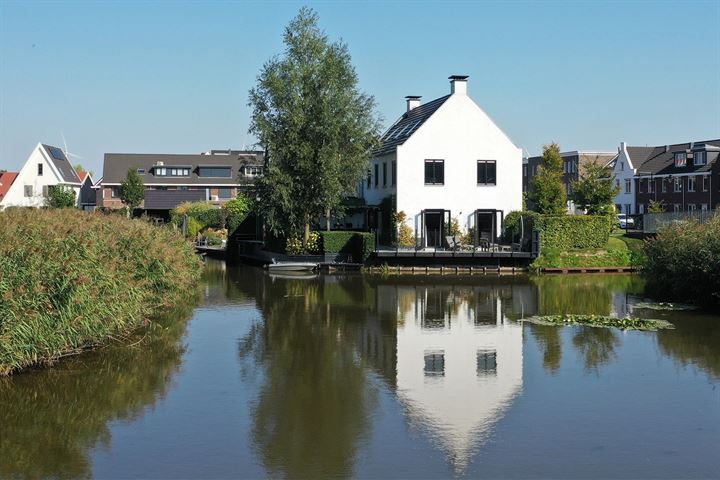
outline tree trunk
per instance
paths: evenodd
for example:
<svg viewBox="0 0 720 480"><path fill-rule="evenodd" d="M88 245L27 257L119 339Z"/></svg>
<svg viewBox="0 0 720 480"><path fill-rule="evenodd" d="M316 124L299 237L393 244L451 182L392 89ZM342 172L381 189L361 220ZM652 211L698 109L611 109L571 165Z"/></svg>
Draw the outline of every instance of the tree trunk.
<svg viewBox="0 0 720 480"><path fill-rule="evenodd" d="M303 250L307 252L307 248L309 239L310 231L309 217L306 213L305 218L305 220L303 238Z"/></svg>
<svg viewBox="0 0 720 480"><path fill-rule="evenodd" d="M331 218L331 212L329 208L325 210L326 222L326 230L329 231L331 230L330 224Z"/></svg>

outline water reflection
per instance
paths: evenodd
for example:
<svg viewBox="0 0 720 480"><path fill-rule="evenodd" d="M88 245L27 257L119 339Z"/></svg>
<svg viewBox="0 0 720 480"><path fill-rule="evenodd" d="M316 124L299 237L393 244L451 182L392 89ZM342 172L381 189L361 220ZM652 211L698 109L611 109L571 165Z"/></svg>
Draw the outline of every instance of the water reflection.
<svg viewBox="0 0 720 480"><path fill-rule="evenodd" d="M186 308L170 313L167 319L161 319L141 335L142 341L135 346L115 346L69 359L50 369L29 372L0 380L0 478L51 478L92 477L91 450L96 447L111 448L113 443L108 422L119 420L132 423L165 396L174 375L178 372L184 350L182 339L190 309Z"/></svg>

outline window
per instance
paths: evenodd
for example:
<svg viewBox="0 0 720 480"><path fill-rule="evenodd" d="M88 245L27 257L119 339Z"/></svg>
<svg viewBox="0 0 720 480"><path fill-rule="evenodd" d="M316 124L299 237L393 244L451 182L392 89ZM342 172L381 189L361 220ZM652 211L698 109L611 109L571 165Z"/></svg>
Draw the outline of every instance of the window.
<svg viewBox="0 0 720 480"><path fill-rule="evenodd" d="M665 179L663 178L661 182L661 189L662 193L666 193L667 191L667 179Z"/></svg>
<svg viewBox="0 0 720 480"><path fill-rule="evenodd" d="M621 160L620 165L620 171L624 171L624 164Z"/></svg>
<svg viewBox="0 0 720 480"><path fill-rule="evenodd" d="M232 188L222 187L218 189L218 195L220 199L231 199L232 197Z"/></svg>
<svg viewBox="0 0 720 480"><path fill-rule="evenodd" d="M477 363L476 370L478 376L497 375L497 365L496 350L478 350L476 354Z"/></svg>
<svg viewBox="0 0 720 480"><path fill-rule="evenodd" d="M374 166L374 184L375 188L378 188L379 184L379 164L375 163Z"/></svg>
<svg viewBox="0 0 720 480"><path fill-rule="evenodd" d="M219 167L199 166L198 169L198 176L201 177L229 178L231 177L231 167ZM188 173L189 176L189 170Z"/></svg>
<svg viewBox="0 0 720 480"><path fill-rule="evenodd" d="M444 160L425 160L425 185L444 185Z"/></svg>
<svg viewBox="0 0 720 480"><path fill-rule="evenodd" d="M367 188L369 189L371 186L372 176L370 170L368 170L367 175Z"/></svg>
<svg viewBox="0 0 720 480"><path fill-rule="evenodd" d="M706 152L702 151L698 152L695 152L694 157L694 165L698 166L702 165L706 165Z"/></svg>
<svg viewBox="0 0 720 480"><path fill-rule="evenodd" d="M118 198L119 196L119 187L111 187L111 198Z"/></svg>
<svg viewBox="0 0 720 480"><path fill-rule="evenodd" d="M34 193L33 190L33 186L31 185L25 185L24 188L24 196L27 197L32 197Z"/></svg>
<svg viewBox="0 0 720 480"><path fill-rule="evenodd" d="M687 163L687 157L686 153L682 152L684 153L675 153L674 156L675 166L678 167L685 167Z"/></svg>
<svg viewBox="0 0 720 480"><path fill-rule="evenodd" d="M479 160L477 163L477 185L496 185L496 161L492 160Z"/></svg>
<svg viewBox="0 0 720 480"><path fill-rule="evenodd" d="M709 191L710 176L708 175L702 177L702 188L704 192Z"/></svg>
<svg viewBox="0 0 720 480"><path fill-rule="evenodd" d="M701 207L701 211L704 212L708 211L708 204L702 204Z"/></svg>
<svg viewBox="0 0 720 480"><path fill-rule="evenodd" d="M681 212L682 209L680 204L674 204L674 212Z"/></svg>
<svg viewBox="0 0 720 480"><path fill-rule="evenodd" d="M263 167L261 166L251 166L249 165L244 167L244 175L250 177L255 177L262 176L263 172Z"/></svg>
<svg viewBox="0 0 720 480"><path fill-rule="evenodd" d="M642 179L638 179L638 193L642 193L644 192Z"/></svg>
<svg viewBox="0 0 720 480"><path fill-rule="evenodd" d="M42 163L38 163L37 168L37 175L39 176L43 176L43 165Z"/></svg>
<svg viewBox="0 0 720 480"><path fill-rule="evenodd" d="M638 207L638 214L642 214L641 215L645 213L645 205L643 204L639 204Z"/></svg>
<svg viewBox="0 0 720 480"><path fill-rule="evenodd" d="M527 165L523 165L523 177L527 177Z"/></svg>
<svg viewBox="0 0 720 480"><path fill-rule="evenodd" d="M383 180L383 187L386 187L387 185L387 164L385 161L382 166Z"/></svg>
<svg viewBox="0 0 720 480"><path fill-rule="evenodd" d="M688 178L687 187L687 191L690 192L695 192L695 188L696 182L695 176L689 176Z"/></svg>
<svg viewBox="0 0 720 480"><path fill-rule="evenodd" d="M681 177L676 177L672 180L674 180L673 184L674 186L674 192L681 192L682 190L682 181Z"/></svg>
<svg viewBox="0 0 720 480"><path fill-rule="evenodd" d="M137 173L140 175L145 175L145 169L143 168L137 168Z"/></svg>
<svg viewBox="0 0 720 480"><path fill-rule="evenodd" d="M648 193L654 193L654 182L653 180L649 178L647 181L648 189Z"/></svg>
<svg viewBox="0 0 720 480"><path fill-rule="evenodd" d="M445 370L444 351L426 351L424 354L424 372L425 376L444 376Z"/></svg>
<svg viewBox="0 0 720 480"><path fill-rule="evenodd" d="M628 194L632 192L632 180L630 179L626 179L625 182L625 193L627 193ZM619 180L618 181L619 183Z"/></svg>
<svg viewBox="0 0 720 480"><path fill-rule="evenodd" d="M631 204L625 204L625 212L628 216L629 215L632 213L631 210Z"/></svg>
<svg viewBox="0 0 720 480"><path fill-rule="evenodd" d="M616 179L616 187L619 188L620 188L620 180L618 179Z"/></svg>
<svg viewBox="0 0 720 480"><path fill-rule="evenodd" d="M688 204L687 207L687 211L690 212L694 212L696 209L696 205L694 204Z"/></svg>
<svg viewBox="0 0 720 480"><path fill-rule="evenodd" d="M391 163L391 185L394 186L396 185L396 173L397 175L396 163L397 162L393 161Z"/></svg>

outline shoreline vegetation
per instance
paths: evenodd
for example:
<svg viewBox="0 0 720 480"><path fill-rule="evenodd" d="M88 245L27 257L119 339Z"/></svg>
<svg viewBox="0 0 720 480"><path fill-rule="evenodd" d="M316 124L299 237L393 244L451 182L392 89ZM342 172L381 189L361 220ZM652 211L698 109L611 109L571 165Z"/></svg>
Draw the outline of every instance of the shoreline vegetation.
<svg viewBox="0 0 720 480"><path fill-rule="evenodd" d="M582 325L591 327L606 328L617 328L625 330L656 331L662 329L675 329L673 324L664 320L627 317L623 318L600 315L586 315L566 314L564 315L556 315L536 316L525 319L522 321L542 325L564 326L569 325Z"/></svg>
<svg viewBox="0 0 720 480"><path fill-rule="evenodd" d="M170 228L159 228L141 220L131 220L115 215L89 214L73 209L8 209L0 213L0 377L28 367L48 365L63 357L130 337L132 332L149 323L150 319L177 305L186 303L192 298L202 271L202 265L191 244Z"/></svg>

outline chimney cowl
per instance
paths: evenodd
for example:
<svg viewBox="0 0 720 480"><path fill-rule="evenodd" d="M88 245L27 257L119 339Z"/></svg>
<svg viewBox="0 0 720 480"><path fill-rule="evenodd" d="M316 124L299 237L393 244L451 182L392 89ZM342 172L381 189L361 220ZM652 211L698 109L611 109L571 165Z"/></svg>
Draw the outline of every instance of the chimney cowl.
<svg viewBox="0 0 720 480"><path fill-rule="evenodd" d="M451 88L451 94L467 94L467 79L470 77L466 75L452 75L447 78L450 80Z"/></svg>

